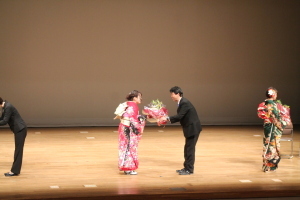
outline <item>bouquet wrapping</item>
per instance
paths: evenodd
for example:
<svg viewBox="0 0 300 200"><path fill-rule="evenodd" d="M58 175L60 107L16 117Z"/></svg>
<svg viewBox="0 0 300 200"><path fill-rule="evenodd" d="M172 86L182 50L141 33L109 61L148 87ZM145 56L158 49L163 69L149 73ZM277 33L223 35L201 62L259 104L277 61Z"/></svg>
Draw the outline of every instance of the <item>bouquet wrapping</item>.
<svg viewBox="0 0 300 200"><path fill-rule="evenodd" d="M150 104L147 105L149 106L144 106L143 113L143 114L147 115L147 120L152 123L156 123L157 122L160 124L165 124L168 122L164 120L160 120L161 117L167 117L168 115L168 111L163 103L157 99L158 100L152 100Z"/></svg>

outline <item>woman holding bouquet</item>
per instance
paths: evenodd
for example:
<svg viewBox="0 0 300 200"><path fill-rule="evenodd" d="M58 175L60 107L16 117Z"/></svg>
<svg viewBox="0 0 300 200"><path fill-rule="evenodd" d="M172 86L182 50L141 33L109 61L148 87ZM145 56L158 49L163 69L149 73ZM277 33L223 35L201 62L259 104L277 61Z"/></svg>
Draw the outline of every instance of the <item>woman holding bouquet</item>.
<svg viewBox="0 0 300 200"><path fill-rule="evenodd" d="M263 164L262 168L263 172L275 172L281 159L280 154L280 141L282 134L283 129L289 122L290 124L289 115L286 119L280 112L279 105L279 101L276 101L277 97L277 91L274 87L269 87L266 92L267 99L259 105L257 110L258 116L264 120L264 127L263 150Z"/></svg>
<svg viewBox="0 0 300 200"><path fill-rule="evenodd" d="M118 128L119 136L119 170L124 172L127 175L137 175L136 169L137 169L139 165L137 149L138 148L138 144L141 138L141 134L143 131L145 124L144 117L139 115L139 111L138 104L140 104L142 100L142 93L136 90L131 91L125 98L129 101L120 104L115 113L121 121Z"/></svg>

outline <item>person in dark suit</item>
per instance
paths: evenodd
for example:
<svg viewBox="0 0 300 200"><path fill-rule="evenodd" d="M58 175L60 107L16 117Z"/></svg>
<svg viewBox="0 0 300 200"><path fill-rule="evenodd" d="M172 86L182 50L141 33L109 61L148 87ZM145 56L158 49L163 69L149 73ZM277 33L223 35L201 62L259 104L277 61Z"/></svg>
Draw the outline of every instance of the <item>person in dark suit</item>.
<svg viewBox="0 0 300 200"><path fill-rule="evenodd" d="M16 108L11 104L7 101L3 101L3 100L0 96L0 108L3 109L2 114L0 118L0 126L8 124L12 132L14 133L15 143L14 161L12 167L10 171L6 173L3 174L6 176L16 176L20 174L22 164L23 156L23 151L26 135L27 137L27 127L24 121L21 117Z"/></svg>
<svg viewBox="0 0 300 200"><path fill-rule="evenodd" d="M164 118L159 119L162 120L167 120L173 123L180 122L182 127L185 139L184 154L184 158L185 160L183 164L184 168L176 171L179 175L189 175L194 173L195 154L196 146L200 133L202 130L201 124L196 110L192 104L189 100L183 97L183 93L180 87L176 86L170 89L171 96L172 100L178 103L177 115L171 116Z"/></svg>

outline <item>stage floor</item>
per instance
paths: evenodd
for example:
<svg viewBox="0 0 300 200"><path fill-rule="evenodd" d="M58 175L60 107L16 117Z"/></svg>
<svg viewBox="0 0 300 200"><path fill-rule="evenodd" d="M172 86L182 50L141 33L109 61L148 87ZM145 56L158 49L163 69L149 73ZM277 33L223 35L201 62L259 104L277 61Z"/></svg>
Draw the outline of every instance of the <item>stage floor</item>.
<svg viewBox="0 0 300 200"><path fill-rule="evenodd" d="M144 198L151 199L200 199L286 197L300 197L300 161L299 154L300 130L296 127L294 131L294 155L293 159L283 158L276 173L265 173L261 172L262 158L262 137L263 131L262 126L204 126L197 145L195 171L193 175L181 176L174 171L182 168L184 138L180 126L152 127L145 128L139 147L139 156L140 164L137 175L125 175L119 171L117 166L118 158L118 138L117 127L87 127L65 128L29 128L25 144L22 172L18 177L5 177L3 173L10 170L13 158L14 144L14 137L8 128L0 129L0 170L2 174L0 177L0 199L140 199ZM288 154L290 149L290 142L281 142L282 154Z"/></svg>

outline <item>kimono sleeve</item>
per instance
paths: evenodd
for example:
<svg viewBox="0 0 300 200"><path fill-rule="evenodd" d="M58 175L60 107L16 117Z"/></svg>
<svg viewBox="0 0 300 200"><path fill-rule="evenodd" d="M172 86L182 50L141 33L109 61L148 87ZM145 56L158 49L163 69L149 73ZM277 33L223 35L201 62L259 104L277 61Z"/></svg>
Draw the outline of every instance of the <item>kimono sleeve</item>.
<svg viewBox="0 0 300 200"><path fill-rule="evenodd" d="M291 122L290 111L290 107L285 105L279 104L278 102L277 106L280 112L281 120L284 125L292 123Z"/></svg>
<svg viewBox="0 0 300 200"><path fill-rule="evenodd" d="M265 104L265 102L263 102L259 104L257 109L257 113L258 117L262 119L266 119L268 118L267 115L267 108Z"/></svg>

